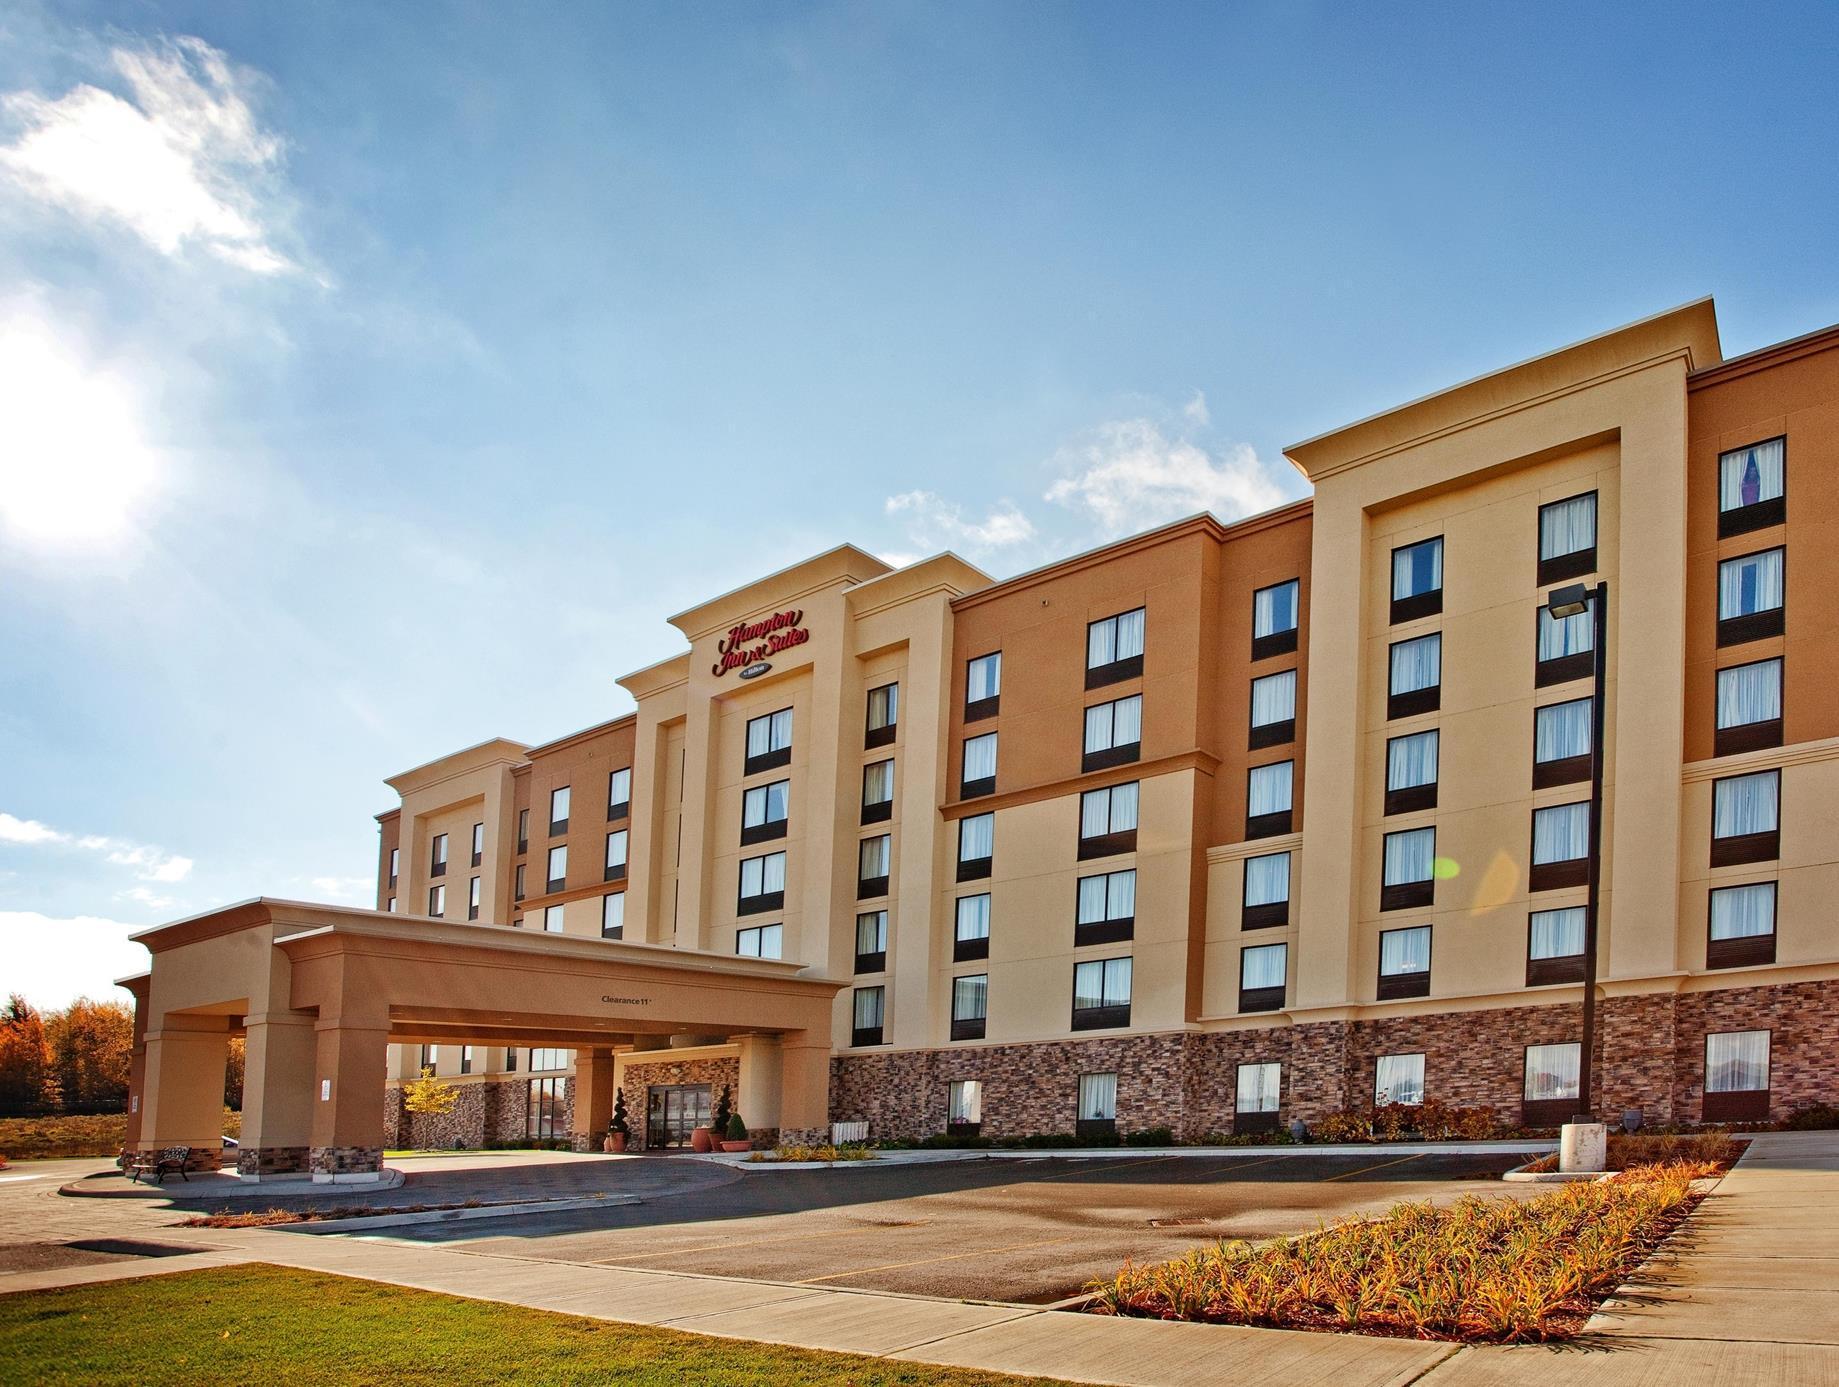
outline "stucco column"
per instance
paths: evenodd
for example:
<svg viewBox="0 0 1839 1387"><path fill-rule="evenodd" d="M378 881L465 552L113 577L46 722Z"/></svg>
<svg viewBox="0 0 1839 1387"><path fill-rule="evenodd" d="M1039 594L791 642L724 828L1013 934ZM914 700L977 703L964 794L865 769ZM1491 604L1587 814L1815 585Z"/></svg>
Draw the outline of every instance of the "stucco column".
<svg viewBox="0 0 1839 1387"><path fill-rule="evenodd" d="M805 1030L784 1037L781 1043L780 1140L788 1144L821 1143L829 1138L829 1104L830 1048L828 1035Z"/></svg>
<svg viewBox="0 0 1839 1387"><path fill-rule="evenodd" d="M312 1013L287 1011L247 1017L242 1137L236 1167L243 1178L258 1179L264 1175L297 1174L309 1170L314 1114L317 1044Z"/></svg>
<svg viewBox="0 0 1839 1387"><path fill-rule="evenodd" d="M223 1096L229 1037L227 1017L168 1016L146 1034L144 1082L138 1150L158 1150L182 1145L193 1148L189 1169L216 1169L221 1157Z"/></svg>
<svg viewBox="0 0 1839 1387"><path fill-rule="evenodd" d="M609 1048L576 1049L574 1060L574 1094L572 1110L571 1144L574 1150L586 1152L600 1149L600 1142L609 1129L613 1107L616 1071L615 1056Z"/></svg>
<svg viewBox="0 0 1839 1387"><path fill-rule="evenodd" d="M744 1035L736 1038L739 1066L737 1108L752 1133L775 1133L781 1127L783 1054L780 1038L775 1035Z"/></svg>
<svg viewBox="0 0 1839 1387"><path fill-rule="evenodd" d="M141 978L128 985L135 1001L133 1021L124 1147L129 1150L138 1150L142 1121L142 1106L146 1089L146 1032L148 1008L147 990L151 979Z"/></svg>
<svg viewBox="0 0 1839 1387"><path fill-rule="evenodd" d="M310 1160L316 1183L372 1180L382 1168L388 1041L388 1026L343 1025L337 1018L317 1022Z"/></svg>

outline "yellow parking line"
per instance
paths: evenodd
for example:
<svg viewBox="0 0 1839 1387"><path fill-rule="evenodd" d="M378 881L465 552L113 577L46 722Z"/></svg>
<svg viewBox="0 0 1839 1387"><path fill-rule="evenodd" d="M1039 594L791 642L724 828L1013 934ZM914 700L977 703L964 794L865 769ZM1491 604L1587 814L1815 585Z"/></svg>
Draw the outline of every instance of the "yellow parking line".
<svg viewBox="0 0 1839 1387"><path fill-rule="evenodd" d="M883 1225L865 1225L857 1227L848 1227L737 1239L719 1239L673 1249L596 1259L593 1264L608 1265L623 1265L662 1258L698 1254L719 1249L723 1250L789 1241L807 1241L825 1237L888 1231Z"/></svg>
<svg viewBox="0 0 1839 1387"><path fill-rule="evenodd" d="M1248 1161L1232 1160L1230 1168L1217 1176L1194 1183L1217 1183L1224 1182L1246 1169L1272 1163L1287 1158L1275 1156Z"/></svg>
<svg viewBox="0 0 1839 1387"><path fill-rule="evenodd" d="M1038 1182L1070 1178L1075 1175L1088 1174L1094 1171L1112 1171L1179 1159L1175 1157L1159 1157L1089 1166L1084 1169L1073 1169L1061 1174L1039 1177ZM1074 1162L1075 1165L1085 1165L1085 1162ZM1009 1183L1022 1183L1021 1180ZM1042 1159L1053 1159L1049 1156Z"/></svg>
<svg viewBox="0 0 1839 1387"><path fill-rule="evenodd" d="M1324 1178L1323 1183L1345 1180L1357 1175L1419 1159L1421 1153L1415 1153L1407 1156L1365 1167L1338 1175Z"/></svg>
<svg viewBox="0 0 1839 1387"><path fill-rule="evenodd" d="M1041 1247L1079 1240L1089 1235L1082 1234L990 1248L985 1248L896 1263L865 1267L805 1279L793 1284L812 1284L827 1281L972 1257L981 1257L1009 1251Z"/></svg>

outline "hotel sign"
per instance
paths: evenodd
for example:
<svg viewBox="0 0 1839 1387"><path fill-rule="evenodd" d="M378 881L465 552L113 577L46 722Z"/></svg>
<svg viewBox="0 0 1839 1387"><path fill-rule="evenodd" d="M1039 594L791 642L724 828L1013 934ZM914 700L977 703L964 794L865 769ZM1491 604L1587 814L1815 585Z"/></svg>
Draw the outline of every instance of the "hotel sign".
<svg viewBox="0 0 1839 1387"><path fill-rule="evenodd" d="M808 642L809 634L803 623L802 609L775 613L758 621L736 625L718 641L716 661L711 672L716 678L738 669L743 680L767 672L769 656Z"/></svg>

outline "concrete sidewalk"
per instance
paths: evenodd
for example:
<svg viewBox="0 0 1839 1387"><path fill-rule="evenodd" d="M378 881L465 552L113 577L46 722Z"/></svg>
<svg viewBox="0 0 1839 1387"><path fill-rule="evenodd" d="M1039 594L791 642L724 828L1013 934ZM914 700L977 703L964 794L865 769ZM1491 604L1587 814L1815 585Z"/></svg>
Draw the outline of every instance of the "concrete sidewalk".
<svg viewBox="0 0 1839 1387"><path fill-rule="evenodd" d="M1249 1387L1334 1380L1338 1387L1491 1387L1498 1385L1696 1387L1839 1382L1839 1133L1760 1134L1747 1155L1619 1301L1606 1306L1583 1339L1560 1347L1501 1348L1082 1316L1022 1305L974 1302L554 1261L382 1239L306 1237L278 1230L162 1230L163 1239L198 1246L200 1266L258 1261L560 1312L735 1338L1133 1387L1193 1387L1229 1380ZM171 1259L0 1278L0 1293L179 1269Z"/></svg>

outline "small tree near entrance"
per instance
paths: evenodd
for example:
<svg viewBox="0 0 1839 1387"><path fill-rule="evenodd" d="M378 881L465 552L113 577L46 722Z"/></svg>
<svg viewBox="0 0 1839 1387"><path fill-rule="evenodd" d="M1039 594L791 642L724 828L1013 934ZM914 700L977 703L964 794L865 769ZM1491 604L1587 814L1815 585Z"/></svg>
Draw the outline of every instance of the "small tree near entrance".
<svg viewBox="0 0 1839 1387"><path fill-rule="evenodd" d="M459 1095L457 1086L437 1079L432 1068L423 1067L418 1078L403 1084L403 1106L410 1115L434 1117L443 1116L454 1110Z"/></svg>
<svg viewBox="0 0 1839 1387"><path fill-rule="evenodd" d="M731 1090L728 1085L724 1085L716 1106L711 1127L718 1140L726 1131L733 1109Z"/></svg>

